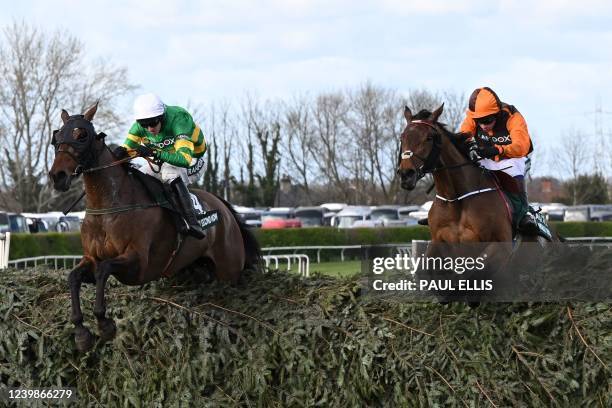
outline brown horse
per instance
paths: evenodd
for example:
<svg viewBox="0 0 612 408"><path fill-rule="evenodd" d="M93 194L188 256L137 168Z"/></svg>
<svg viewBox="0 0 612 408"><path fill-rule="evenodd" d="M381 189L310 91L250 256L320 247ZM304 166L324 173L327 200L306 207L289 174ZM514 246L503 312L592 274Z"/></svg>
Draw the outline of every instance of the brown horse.
<svg viewBox="0 0 612 408"><path fill-rule="evenodd" d="M93 347L94 337L84 325L80 302L81 282L96 283L96 293L94 310L102 341L110 340L116 335L115 321L106 317L105 289L106 281L111 275L124 284L138 285L170 275L192 264L203 257L213 262L216 277L224 281L235 283L245 268L256 267L260 262L260 249L254 237L242 224L229 204L212 194L202 191L193 191L207 208L218 211L219 222L207 231L207 237L201 240L179 235L173 216L169 210L161 208L150 196L142 184L130 176L130 168L116 159L105 143L103 133L97 134L91 122L97 110L97 104L81 115L70 116L64 109L61 115L63 127L54 133L52 143L55 147L55 158L49 174L56 190L67 191L73 178L83 173L87 212L81 230L83 258L69 276L72 306L72 321L75 326L75 342L78 350L85 351Z"/></svg>
<svg viewBox="0 0 612 408"><path fill-rule="evenodd" d="M403 112L408 126L402 131L398 173L401 180L401 187L408 190L414 189L418 180L428 173L432 173L437 195L427 217L431 232L431 242L426 253L429 257L453 255L485 256L490 270L499 274L500 280L504 279L503 272L504 267L509 265L513 252L518 246L513 246L513 230L510 209L495 177L488 171L469 160L464 135L451 133L438 120L443 111L443 105L431 113L424 109L414 116L407 106ZM537 236L523 236L519 233L515 242L547 242L544 238ZM557 237L553 235L553 240L558 241Z"/></svg>

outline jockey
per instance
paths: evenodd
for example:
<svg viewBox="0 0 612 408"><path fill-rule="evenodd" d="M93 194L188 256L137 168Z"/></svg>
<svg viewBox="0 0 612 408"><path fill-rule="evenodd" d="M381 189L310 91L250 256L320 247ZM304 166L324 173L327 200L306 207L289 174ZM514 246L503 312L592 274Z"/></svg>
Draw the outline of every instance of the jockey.
<svg viewBox="0 0 612 408"><path fill-rule="evenodd" d="M196 125L191 115L182 107L165 105L158 96L152 93L148 93L137 97L134 103L134 122L129 130L128 135L123 144L116 149L114 153L119 158L130 156L152 157L162 162L159 173L155 173L147 163L139 168L141 172L150 175L171 186L178 196L185 220L187 225L182 232L188 233L198 239L203 239L206 235L199 223L192 199L187 186L191 180L195 179L203 166L203 155L206 150L206 144L199 126Z"/></svg>
<svg viewBox="0 0 612 408"><path fill-rule="evenodd" d="M515 178L519 187L519 194L507 193L513 204L515 217L514 221L519 230L531 234L535 234L539 231L535 220L529 210L525 182L527 155L533 151L533 147L524 118L516 108L501 101L494 91L487 87L475 89L469 99L469 103L465 118L460 128L460 132L468 136L469 155L472 160L479 160L480 165L491 170L500 170Z"/></svg>

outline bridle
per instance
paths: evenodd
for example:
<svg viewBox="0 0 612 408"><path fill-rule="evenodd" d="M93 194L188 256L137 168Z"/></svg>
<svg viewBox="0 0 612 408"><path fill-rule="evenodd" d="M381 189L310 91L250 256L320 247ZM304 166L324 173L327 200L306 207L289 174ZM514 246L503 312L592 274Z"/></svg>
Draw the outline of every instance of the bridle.
<svg viewBox="0 0 612 408"><path fill-rule="evenodd" d="M83 173L90 173L124 163L132 159L132 157L121 159L102 166L98 166L99 157L104 148L110 150L104 142L100 149L96 149L94 145L94 141L99 140L104 140L106 134L102 132L96 133L93 124L81 115L74 115L69 117L63 126L58 130L54 130L51 143L55 148L56 155L59 153L64 153L73 159L77 164L71 176L76 177ZM82 129L86 131L86 136L75 140L72 136L74 129ZM66 149L61 149L62 144L72 147L75 153Z"/></svg>
<svg viewBox="0 0 612 408"><path fill-rule="evenodd" d="M476 162L469 160L459 164L447 166L441 166L439 161L442 149L442 133L438 127L432 121L418 120L412 120L408 126L415 125L421 125L426 126L434 130L433 136L428 135L426 140L433 140L433 145L427 157L422 157L410 150L405 150L400 153L399 164L405 159L412 161L412 156L417 158L423 163L419 166L415 166L417 181L427 174L442 170L454 169L468 165L477 165ZM498 187L494 188L488 188L480 189L466 193L458 197L449 199L436 194L436 198L449 203L462 200L471 196L491 191L495 191ZM402 172L398 165L398 173Z"/></svg>
<svg viewBox="0 0 612 408"><path fill-rule="evenodd" d="M442 148L442 142L439 130L433 122L421 120L412 120L408 126L415 125L421 125L426 126L434 130L433 136L428 136L426 140L433 140L433 145L427 157L423 157L410 150L404 150L400 152L397 173L399 174L401 170L400 170L399 166L402 160L406 159L412 161L412 157L415 157L421 161L421 166L414 166L417 176L417 180L425 176L426 174L434 172L442 168L438 166Z"/></svg>

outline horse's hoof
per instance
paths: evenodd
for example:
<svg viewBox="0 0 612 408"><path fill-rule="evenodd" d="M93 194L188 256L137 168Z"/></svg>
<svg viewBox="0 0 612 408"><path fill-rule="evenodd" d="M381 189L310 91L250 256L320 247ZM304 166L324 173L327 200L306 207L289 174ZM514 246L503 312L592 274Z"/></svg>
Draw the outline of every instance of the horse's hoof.
<svg viewBox="0 0 612 408"><path fill-rule="evenodd" d="M76 347L78 351L83 353L88 351L92 349L94 344L94 337L88 329L84 327L80 327L75 329L75 339Z"/></svg>
<svg viewBox="0 0 612 408"><path fill-rule="evenodd" d="M100 339L103 343L111 340L115 338L116 332L116 325L113 319L107 318L98 321L98 326L100 333Z"/></svg>

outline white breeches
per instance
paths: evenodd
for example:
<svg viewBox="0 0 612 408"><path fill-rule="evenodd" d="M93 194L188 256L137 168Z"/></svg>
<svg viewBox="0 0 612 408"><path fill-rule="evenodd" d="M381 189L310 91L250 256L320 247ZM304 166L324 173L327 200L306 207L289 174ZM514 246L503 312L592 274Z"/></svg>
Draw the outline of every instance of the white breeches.
<svg viewBox="0 0 612 408"><path fill-rule="evenodd" d="M187 186L190 182L189 178L187 174L187 168L180 167L172 165L168 163L163 163L159 172L154 172L149 164L145 162L145 164L138 168L138 170L145 174L152 176L163 182L165 185L180 177ZM152 166L157 170L157 165Z"/></svg>
<svg viewBox="0 0 612 408"><path fill-rule="evenodd" d="M520 176L525 176L527 157L523 157L521 158L516 158L504 159L497 162L489 159L484 159L479 162L481 166L490 170L501 170L506 173L513 177Z"/></svg>

